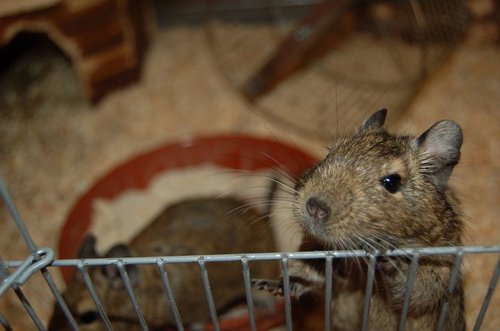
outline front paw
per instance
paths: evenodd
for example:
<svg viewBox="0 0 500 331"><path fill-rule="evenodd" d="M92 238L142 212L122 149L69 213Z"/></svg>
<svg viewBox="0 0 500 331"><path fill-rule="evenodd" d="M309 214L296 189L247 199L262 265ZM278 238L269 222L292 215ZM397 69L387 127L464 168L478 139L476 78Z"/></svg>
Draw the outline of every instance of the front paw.
<svg viewBox="0 0 500 331"><path fill-rule="evenodd" d="M269 279L252 279L251 283L253 287L259 290L263 290L268 292L276 296L283 296L284 294L284 289L283 280L281 279L277 279L273 280Z"/></svg>
<svg viewBox="0 0 500 331"><path fill-rule="evenodd" d="M397 278L401 273L405 267L401 257L397 256L388 256L384 254L392 249L396 248L395 242L387 240L372 240L364 243L360 248L364 250L368 253L375 253L378 255L376 259L375 270L377 274L386 278Z"/></svg>
<svg viewBox="0 0 500 331"><path fill-rule="evenodd" d="M376 270L377 278L381 281L377 283L382 287L379 288L387 297L388 302L394 309L399 311L402 307L406 291L408 276L408 269L409 265L401 257L391 257L383 256L377 259L376 267L375 272Z"/></svg>
<svg viewBox="0 0 500 331"><path fill-rule="evenodd" d="M290 296L298 298L304 294L309 292L313 292L322 289L322 283L318 284L304 278L295 276L290 276L289 282ZM264 290L276 296L284 296L284 284L283 279L278 279L273 280L267 279L252 279L252 286L259 290Z"/></svg>
<svg viewBox="0 0 500 331"><path fill-rule="evenodd" d="M383 256L377 259L375 269L378 274L385 277L394 278L401 274L404 267L402 261L398 258Z"/></svg>

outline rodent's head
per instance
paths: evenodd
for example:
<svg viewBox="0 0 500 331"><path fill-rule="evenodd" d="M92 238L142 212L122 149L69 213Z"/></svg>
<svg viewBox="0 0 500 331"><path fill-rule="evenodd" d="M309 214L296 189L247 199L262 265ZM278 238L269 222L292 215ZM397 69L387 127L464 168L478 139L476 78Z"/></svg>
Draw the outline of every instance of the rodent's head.
<svg viewBox="0 0 500 331"><path fill-rule="evenodd" d="M461 129L455 122L448 120L438 122L418 137L392 135L382 128L387 112L383 109L370 116L356 132L337 139L324 159L303 174L296 185L295 216L306 234L329 249L353 249L370 247L381 248L452 245L459 244L462 226L454 210L447 183L452 170L459 160L462 135Z"/></svg>
<svg viewBox="0 0 500 331"><path fill-rule="evenodd" d="M107 313L114 330L139 330L140 328L136 321L132 304L127 304L128 298L127 293L120 276L118 269L113 266L101 266L99 267L88 267L87 272L92 281L92 285ZM105 327L100 317L95 304L88 290L82 275L79 271L75 269L75 273L63 296L80 329L86 331L101 330ZM90 234L85 239L79 250L78 258L117 258L131 255L128 247L123 244L118 244L109 249L103 256L99 256L95 251L96 238ZM49 323L49 331L72 330L57 302L54 307L54 311ZM135 266L127 266L126 270L132 286L136 286L139 280L139 269Z"/></svg>

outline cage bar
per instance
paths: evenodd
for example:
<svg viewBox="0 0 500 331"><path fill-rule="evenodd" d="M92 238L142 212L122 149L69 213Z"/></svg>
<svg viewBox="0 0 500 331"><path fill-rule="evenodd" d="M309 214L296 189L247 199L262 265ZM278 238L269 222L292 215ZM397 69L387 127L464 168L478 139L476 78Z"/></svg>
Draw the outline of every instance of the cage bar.
<svg viewBox="0 0 500 331"><path fill-rule="evenodd" d="M256 331L255 315L251 283L251 279L249 270L248 261L246 257L244 257L241 259L244 282L247 305L249 316L250 327L251 331Z"/></svg>
<svg viewBox="0 0 500 331"><path fill-rule="evenodd" d="M364 303L362 321L362 331L368 331L368 325L370 306L370 301L373 289L374 278L375 274L375 267L377 256L377 254L370 254L369 257L368 274L364 298Z"/></svg>
<svg viewBox="0 0 500 331"><path fill-rule="evenodd" d="M407 282L405 291L405 295L400 319L398 330L403 331L405 330L405 326L407 319L410 302L412 292L418 266L418 261L420 256L418 252L414 252L408 273Z"/></svg>
<svg viewBox="0 0 500 331"><path fill-rule="evenodd" d="M205 263L205 261L202 257L198 262L200 270L200 274L202 279L204 290L207 302L209 309L210 315L213 325L215 331L220 331L218 319L214 301L210 285L208 274Z"/></svg>
<svg viewBox="0 0 500 331"><path fill-rule="evenodd" d="M30 261L30 265L26 265L22 264L23 268L18 268L11 279L10 287L12 287L30 317L39 330L45 330L45 329L40 319L19 286L28 280L35 272L40 271L56 300L70 324L72 330L78 330L77 324L62 297L46 267L50 263L54 260L53 250L49 248L43 248L39 250L32 239L15 205L13 202L2 178L0 176L0 195L5 203L11 217L32 254L24 262ZM9 272L2 260L2 283L0 286L0 299L7 289L7 285L9 281L7 281Z"/></svg>
<svg viewBox="0 0 500 331"><path fill-rule="evenodd" d="M484 300L474 326L473 331L479 331L490 302L497 285L498 279L500 275L500 258L499 256L497 263L496 268L491 278L486 295L485 296Z"/></svg>
<svg viewBox="0 0 500 331"><path fill-rule="evenodd" d="M97 294L94 287L91 279L86 269L84 260L78 264L78 269L82 276L85 284L93 301L95 305L102 322L103 322L107 331L112 331L111 323Z"/></svg>
<svg viewBox="0 0 500 331"><path fill-rule="evenodd" d="M21 217L7 190L2 178L0 178L0 195L4 201L11 217L32 254L36 254L37 250L37 247L31 237L25 225L25 223Z"/></svg>
<svg viewBox="0 0 500 331"><path fill-rule="evenodd" d="M131 282L125 267L124 263L120 258L116 264L120 273L121 278L124 284L135 312L139 323L142 329L143 330L147 331L149 330L136 296L133 289Z"/></svg>
<svg viewBox="0 0 500 331"><path fill-rule="evenodd" d="M455 256L455 260L453 268L451 271L450 277L448 285L448 295L451 295L456 285L459 280L460 270L463 258L463 252L458 252ZM441 331L444 326L449 307L448 301L443 302L443 303L439 317L437 331Z"/></svg>
<svg viewBox="0 0 500 331"><path fill-rule="evenodd" d="M331 326L332 304L332 300L333 278L333 256L328 255L325 260L325 275L326 279L325 286L325 325L325 331L331 330Z"/></svg>
<svg viewBox="0 0 500 331"><path fill-rule="evenodd" d="M13 331L12 327L10 325L4 316L0 313L0 324L5 330L6 331Z"/></svg>
<svg viewBox="0 0 500 331"><path fill-rule="evenodd" d="M165 267L165 262L161 259L157 259L157 265L162 281L168 300L175 322L176 326L179 331L185 331L183 326L182 321L175 299L170 283L167 271Z"/></svg>
<svg viewBox="0 0 500 331"><path fill-rule="evenodd" d="M21 289L21 288L14 284L13 288L20 301L28 314L35 325L38 329L43 331L46 330L44 326L39 317Z"/></svg>
<svg viewBox="0 0 500 331"><path fill-rule="evenodd" d="M292 319L291 302L290 283L289 274L288 261L289 259L288 254L282 254L281 260L281 264L283 279L284 300L285 302L285 313L286 325L287 331L292 331Z"/></svg>

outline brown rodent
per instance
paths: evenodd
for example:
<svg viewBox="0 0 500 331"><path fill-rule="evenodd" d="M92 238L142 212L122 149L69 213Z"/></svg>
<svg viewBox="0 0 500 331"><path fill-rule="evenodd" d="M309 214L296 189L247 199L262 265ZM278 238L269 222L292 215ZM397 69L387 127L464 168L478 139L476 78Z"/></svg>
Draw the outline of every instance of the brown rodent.
<svg viewBox="0 0 500 331"><path fill-rule="evenodd" d="M201 255L227 253L274 252L275 247L269 223L268 216L247 205L243 201L230 197L222 198L198 198L182 201L168 207L127 245L119 244L110 249L103 257ZM127 270L140 306L150 330L163 330L175 323L161 280L157 266L145 265L127 265ZM166 269L183 324L188 325L198 325L210 321L210 317L201 279L198 263L184 264L167 264ZM133 307L117 269L113 267L89 268L89 272L98 295L111 322L114 330L140 330ZM222 262L218 263L206 263L211 288L217 312L222 313L224 309L240 299L244 299L245 294L243 280L242 266L240 262ZM105 327L98 315L94 304L79 272L75 272L73 279L63 295L82 330L101 330ZM275 276L278 271L275 264L261 262L249 262L250 272L265 277ZM57 304L48 330L63 330L69 327L66 320ZM81 248L81 257L98 257L94 250L95 238L89 236ZM267 305L270 309L276 300L266 292L267 297L263 297L257 292L254 298L256 305Z"/></svg>
<svg viewBox="0 0 500 331"><path fill-rule="evenodd" d="M448 179L459 160L463 133L455 122L448 120L438 122L418 137L392 135L382 128L387 113L384 109L374 113L356 132L337 138L325 158L302 175L295 186L294 214L303 232L302 251L376 249L384 252L388 249L433 246L462 246L463 225L457 200L448 186ZM442 305L446 300L450 306L444 330L460 331L465 329L463 310L463 285L460 277L451 295L447 298L447 287L454 260L453 256L421 256L410 301L406 330L435 330ZM408 258L392 258L384 257L377 260L373 295L370 303L369 330L396 330L398 326L410 262ZM334 263L334 287L332 325L335 330L361 330L364 291L366 285L367 263L347 259ZM291 293L298 298L307 293L320 293L324 287L325 264L314 260L300 260L290 266ZM254 286L279 295L283 294L283 280L253 280Z"/></svg>

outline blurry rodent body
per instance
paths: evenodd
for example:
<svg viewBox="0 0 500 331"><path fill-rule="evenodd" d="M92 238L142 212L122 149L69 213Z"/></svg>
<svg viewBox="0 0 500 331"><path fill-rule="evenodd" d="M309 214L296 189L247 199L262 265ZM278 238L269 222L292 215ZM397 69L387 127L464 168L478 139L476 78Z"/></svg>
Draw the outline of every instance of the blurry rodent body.
<svg viewBox="0 0 500 331"><path fill-rule="evenodd" d="M418 137L393 135L382 128L387 113L385 109L373 113L356 132L337 138L325 158L302 175L295 186L294 215L303 232L301 251L328 250L363 250L384 252L388 249L420 247L462 246L463 224L458 202L448 184L449 176L459 160L463 133L455 122L448 120L438 122ZM463 314L463 287L460 275L449 296L447 287L455 260L452 255L420 257L409 305L406 330L436 330L442 305L447 301L449 308L443 330L458 331L466 329ZM373 293L371 298L368 325L371 330L397 330L403 303L411 258L383 256L376 261ZM335 330L360 330L361 326L368 262L357 259L335 259L334 264L332 324ZM321 295L325 284L325 265L323 260L294 260L290 265L291 293L300 300L308 294ZM283 280L253 280L254 286L278 295L283 295Z"/></svg>
<svg viewBox="0 0 500 331"><path fill-rule="evenodd" d="M80 258L106 257L111 258L124 257L199 255L230 253L267 252L275 251L274 241L268 223L268 216L247 205L241 200L231 197L222 198L195 198L181 201L169 206L151 223L127 244L117 244L101 257L94 250L95 238L90 235L80 248ZM145 319L150 329L162 329L176 324L161 279L158 267L154 265L126 265L126 270ZM198 263L177 263L164 265L184 325L202 324L210 320L208 307L204 292ZM88 272L106 313L110 320L114 330L139 330L140 326L118 269L112 265L88 268ZM221 313L233 303L245 297L241 262L207 263L208 276L217 312ZM102 330L105 326L100 319L93 301L84 283L81 273L76 270L73 279L64 293L64 298L82 330ZM274 264L267 263L249 262L250 270L252 274L268 277L276 274L277 270ZM66 319L57 305L48 330L63 330L68 328ZM258 295L255 300L265 300L259 304L274 304L273 296L263 297Z"/></svg>

